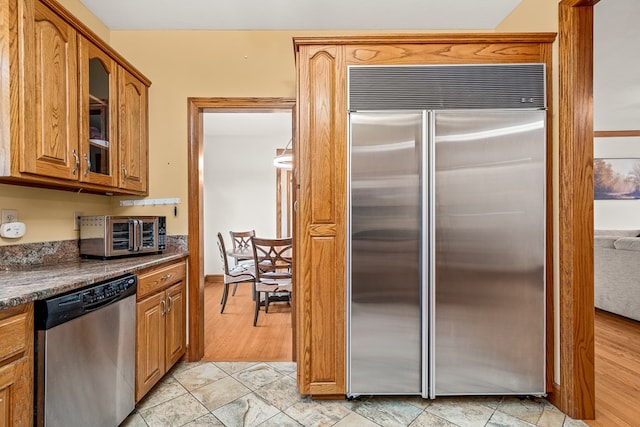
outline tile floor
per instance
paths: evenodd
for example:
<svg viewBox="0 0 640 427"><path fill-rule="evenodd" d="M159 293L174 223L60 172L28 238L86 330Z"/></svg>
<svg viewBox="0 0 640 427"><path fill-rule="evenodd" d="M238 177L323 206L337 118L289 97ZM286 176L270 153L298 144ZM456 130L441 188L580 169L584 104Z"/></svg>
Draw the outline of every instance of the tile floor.
<svg viewBox="0 0 640 427"><path fill-rule="evenodd" d="M257 426L265 427L316 426L355 427L398 426L424 427L429 426L448 427L487 426L491 427L522 426L566 427L587 426L583 422L571 419L543 399L507 397L438 398L434 400L425 400L418 397L362 397L353 400L315 401L297 392L295 377L295 362L197 362L193 363L178 363L137 406L135 411L121 425L126 427L149 426Z"/></svg>

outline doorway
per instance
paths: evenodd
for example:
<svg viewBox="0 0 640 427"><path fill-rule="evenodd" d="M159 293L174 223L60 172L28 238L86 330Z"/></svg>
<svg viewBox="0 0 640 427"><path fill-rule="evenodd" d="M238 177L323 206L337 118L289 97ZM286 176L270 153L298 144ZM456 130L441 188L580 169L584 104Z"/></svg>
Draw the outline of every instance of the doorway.
<svg viewBox="0 0 640 427"><path fill-rule="evenodd" d="M189 190L189 291L191 295L189 299L189 313L195 314L189 317L189 338L188 359L195 361L203 358L205 347L205 319L207 315L205 308L205 273L206 257L212 257L205 249L205 242L208 238L205 231L205 199L206 170L205 147L205 113L236 113L240 114L259 113L288 113L291 118L291 137L294 133L294 114L295 100L288 98L190 98L188 102L189 108ZM275 216L275 195L272 204L266 208ZM274 150L270 147L268 161L272 162ZM291 342L295 334L295 324L291 324ZM275 192L275 182L276 170L271 164ZM278 148L284 148L289 139L285 139ZM215 253L213 257L220 259L214 242ZM254 152L242 153L247 156L255 156ZM222 231L228 239L228 230L215 230ZM275 237L275 218L272 225ZM293 343L290 352L293 356ZM220 305L213 304L217 310Z"/></svg>

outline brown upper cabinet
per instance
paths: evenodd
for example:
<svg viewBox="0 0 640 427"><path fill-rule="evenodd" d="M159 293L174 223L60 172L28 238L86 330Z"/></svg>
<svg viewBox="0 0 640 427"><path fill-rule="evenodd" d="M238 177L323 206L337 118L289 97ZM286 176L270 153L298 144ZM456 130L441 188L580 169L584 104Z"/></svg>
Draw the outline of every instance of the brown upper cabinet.
<svg viewBox="0 0 640 427"><path fill-rule="evenodd" d="M8 75L5 68L0 75L0 91L3 102L8 101L10 108L0 108L0 152L8 153L0 159L0 181L10 183L98 193L147 195L148 191L148 113L147 92L151 82L54 0L0 0L1 10L8 10L0 22L0 63L8 65Z"/></svg>
<svg viewBox="0 0 640 427"><path fill-rule="evenodd" d="M301 393L322 397L344 397L346 392L347 276L347 165L348 107L347 68L352 65L481 64L516 63L545 63L547 68L547 104L551 107L551 56L555 33L460 33L440 34L408 34L331 37L294 37L297 73L297 113L295 165L294 173L297 179L296 198L297 202L295 264L296 279L294 288L295 300L298 387ZM547 187L551 188L551 125L547 137ZM552 192L547 191L547 225L551 224ZM551 225L547 228L547 248L553 248ZM547 293L552 296L552 277L547 274ZM546 119L551 123L552 111L549 106ZM552 371L553 361L548 359L548 374ZM547 266L552 262L549 250L547 256Z"/></svg>

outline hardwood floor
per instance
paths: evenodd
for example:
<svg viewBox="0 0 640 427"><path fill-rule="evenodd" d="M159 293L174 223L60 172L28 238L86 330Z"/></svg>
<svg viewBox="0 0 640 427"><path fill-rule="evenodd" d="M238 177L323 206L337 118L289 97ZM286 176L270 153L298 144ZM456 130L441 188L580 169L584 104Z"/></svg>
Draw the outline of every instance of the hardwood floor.
<svg viewBox="0 0 640 427"><path fill-rule="evenodd" d="M269 305L269 313L265 314L262 307L258 317L257 326L253 327L254 305L251 296L251 284L239 284L235 297L231 295L231 287L224 313L220 313L220 303L223 287L222 283L207 283L205 287L205 324L204 328L205 338L205 348L203 361L292 361L292 353L291 307L285 303L273 303Z"/></svg>
<svg viewBox="0 0 640 427"><path fill-rule="evenodd" d="M601 310L596 310L595 321L595 371L596 419L586 422L593 427L632 427L640 426L640 322L617 316Z"/></svg>

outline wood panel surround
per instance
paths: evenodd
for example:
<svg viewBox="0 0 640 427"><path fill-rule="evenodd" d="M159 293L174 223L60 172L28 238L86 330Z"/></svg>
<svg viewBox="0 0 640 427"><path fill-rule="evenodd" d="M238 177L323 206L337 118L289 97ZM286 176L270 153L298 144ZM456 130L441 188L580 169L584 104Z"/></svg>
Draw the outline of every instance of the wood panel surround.
<svg viewBox="0 0 640 427"><path fill-rule="evenodd" d="M559 301L560 331L560 384L553 384L549 399L572 418L590 419L594 417L593 351L589 347L593 341L593 326L588 313L593 314L593 293L580 291L593 285L592 223L588 223L593 209L591 176L580 169L592 170L593 148L584 147L584 142L593 140L592 119L589 108L575 108L577 104L591 105L591 99L588 95L592 84L592 76L583 64L585 60L592 61L592 22L584 17L591 15L597 0L562 0L559 4L559 103L562 107L559 113L558 127L560 131L559 152L559 170L561 178L558 188L560 203L559 216L560 230L559 264L561 297ZM189 102L189 248L193 262L189 262L190 313L203 313L202 172L197 161L202 157L202 124L201 113L210 105L214 108L225 103L209 98L191 98ZM387 38L381 36L353 37L302 39L294 40L298 66L303 58L300 53L324 52L327 61L338 67L344 59L343 46L355 42L366 47L367 52L372 44L386 44ZM437 44L441 44L442 58L449 56L447 43L472 43L497 37L507 44L508 37L516 37L519 50L528 43L536 43L537 35L519 34L501 35L490 33L477 35L459 34L428 35ZM307 331L297 333L299 343L296 347L300 358L299 369L305 372L300 379L301 391L309 389L310 347L308 343L311 324L298 324ZM203 351L202 315L190 317L190 360L198 360ZM330 224L312 228L307 218L301 218L293 229L308 232L297 241L306 242L311 238L311 231L317 232L334 229ZM423 42L424 36L399 35L395 38L405 46ZM548 327L552 328L553 312L552 293L548 292ZM540 56L550 56L550 41L542 41ZM308 244L303 248L296 248L297 256L310 257ZM298 318L310 322L310 312L298 310ZM256 104L250 101L242 106L230 102L230 108L242 108ZM477 51L476 57L481 59L487 51L486 47ZM547 347L547 359L553 352L552 341ZM499 58L506 50L498 49L493 53ZM374 50L369 53L373 61L378 53ZM547 235L547 247L553 247L551 239ZM316 348L323 337L315 336ZM299 90L308 85L299 80ZM295 171L299 180L303 178L301 171ZM358 53L359 60L363 59L364 50ZM308 121L310 117L301 117L300 122ZM583 267L587 268L581 274L575 275ZM334 49L320 47L333 44ZM299 151L295 151L296 159L300 157ZM329 103L325 108L336 108ZM494 47L507 46L496 43ZM572 209L572 202L579 205ZM304 133L298 132L298 139Z"/></svg>
<svg viewBox="0 0 640 427"><path fill-rule="evenodd" d="M555 33L486 33L466 34L411 34L352 36L326 38L306 37L294 38L297 68L298 92L298 155L297 162L299 189L295 271L298 275L297 332L298 385L301 392L317 398L344 398L346 391L346 296L347 187L347 66L353 65L466 64L522 63L541 62L547 65L548 122L552 123L551 58ZM553 374L553 322L552 191L547 191L547 290L548 302L547 380L550 391ZM547 185L551 189L552 165L552 133L549 125L547 137Z"/></svg>

